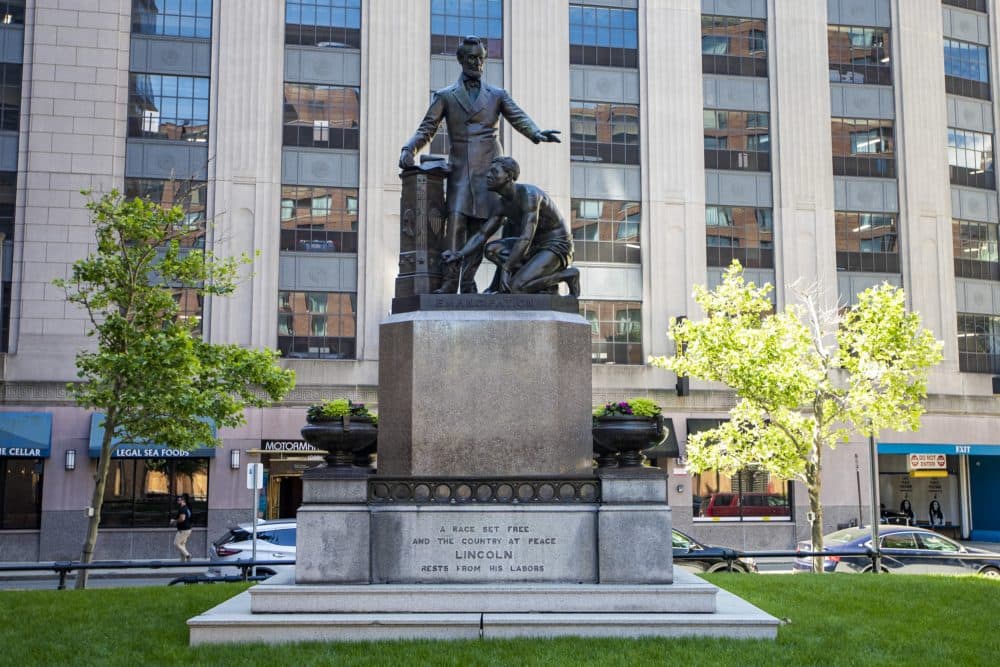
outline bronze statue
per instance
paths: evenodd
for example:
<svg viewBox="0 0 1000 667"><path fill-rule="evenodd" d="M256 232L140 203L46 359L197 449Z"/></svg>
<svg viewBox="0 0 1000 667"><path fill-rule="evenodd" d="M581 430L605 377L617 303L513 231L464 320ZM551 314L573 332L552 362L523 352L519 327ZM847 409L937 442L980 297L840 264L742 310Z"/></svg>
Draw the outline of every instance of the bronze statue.
<svg viewBox="0 0 1000 667"><path fill-rule="evenodd" d="M498 267L489 292L510 293L556 293L559 283L566 282L571 296L580 296L579 270L572 266L573 246L570 226L546 193L536 186L516 183L521 168L513 158L501 156L493 159L486 178L488 188L499 195L486 221L461 250L442 252L442 260L451 265L459 265L466 259L480 252L489 237L504 224L504 237L486 244L485 256Z"/></svg>
<svg viewBox="0 0 1000 667"><path fill-rule="evenodd" d="M541 130L512 99L506 90L490 86L481 80L486 58L486 47L478 37L466 37L455 54L462 67L463 73L455 84L435 92L429 108L416 132L402 148L399 163L401 169L414 167L414 155L433 138L442 120L446 122L451 146L449 156L451 171L447 179L448 237L449 249L454 251L469 237L478 232L488 217L496 197L486 186L486 174L493 159L502 153L497 134L501 115L517 130L535 143L560 141L556 130ZM481 250L470 255L460 278L457 265L451 264L437 293L476 293L474 277L483 256Z"/></svg>

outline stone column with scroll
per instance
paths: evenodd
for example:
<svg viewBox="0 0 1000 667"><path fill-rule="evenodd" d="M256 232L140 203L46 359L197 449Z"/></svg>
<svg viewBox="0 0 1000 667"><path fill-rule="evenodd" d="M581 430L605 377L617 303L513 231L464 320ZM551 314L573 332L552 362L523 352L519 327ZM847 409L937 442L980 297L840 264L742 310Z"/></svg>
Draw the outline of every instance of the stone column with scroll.
<svg viewBox="0 0 1000 667"><path fill-rule="evenodd" d="M402 192L400 204L400 243L399 270L395 286L395 297L405 297L430 293L440 286L442 278L440 252L444 249L447 214L445 199L445 182L450 169L445 159L431 159L401 172Z"/></svg>

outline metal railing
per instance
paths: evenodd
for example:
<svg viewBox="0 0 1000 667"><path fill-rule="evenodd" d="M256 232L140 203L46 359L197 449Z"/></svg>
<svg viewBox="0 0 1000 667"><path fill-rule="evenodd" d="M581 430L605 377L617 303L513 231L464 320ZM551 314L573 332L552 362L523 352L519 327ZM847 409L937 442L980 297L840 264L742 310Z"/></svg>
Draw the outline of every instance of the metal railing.
<svg viewBox="0 0 1000 667"><path fill-rule="evenodd" d="M58 576L58 590L65 590L67 576L73 572L103 570L153 570L187 569L201 567L213 570L236 568L241 572L237 575L222 575L194 574L175 578L169 584L245 581L257 581L265 579L271 575L259 575L255 572L257 567L294 566L296 561L292 559L280 560L259 560L243 559L231 561L216 561L205 559L182 562L173 560L166 561L156 560L133 561L123 560L96 561L88 564L77 561L55 561L32 563L0 564L0 572L55 572ZM745 551L723 548L707 555L699 551L672 555L674 561L700 561L720 559L726 563L726 572L743 571L742 567L733 565L741 559L795 558L865 558L871 561L871 572L879 572L879 567L876 563L894 559L895 553L888 553L884 550L864 549L829 551L807 551L793 550L771 551ZM939 559L943 557L956 560L990 560L989 555L971 553L938 552L906 554L907 559ZM887 571L883 563L880 570Z"/></svg>
<svg viewBox="0 0 1000 667"><path fill-rule="evenodd" d="M103 570L145 570L149 569L164 570L200 567L219 569L234 567L238 568L242 574L213 576L203 574L177 578L169 583L189 583L223 581L252 581L266 579L267 575L257 575L254 570L259 567L294 565L296 560L255 560L215 561L203 559L202 560L176 561L145 560L141 561L119 560L97 561L86 563L78 561L54 561L34 563L0 564L0 572L55 572L58 576L58 590L65 590L67 577L71 572Z"/></svg>

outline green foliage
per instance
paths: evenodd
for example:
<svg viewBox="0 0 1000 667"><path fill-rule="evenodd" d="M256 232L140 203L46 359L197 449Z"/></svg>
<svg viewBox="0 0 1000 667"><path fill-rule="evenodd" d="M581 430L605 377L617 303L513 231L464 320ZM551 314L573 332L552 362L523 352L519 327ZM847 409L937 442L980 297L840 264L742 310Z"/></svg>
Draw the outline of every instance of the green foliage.
<svg viewBox="0 0 1000 667"><path fill-rule="evenodd" d="M189 647L186 621L245 590L245 584L100 589L87 591L0 591L0 635L6 663L26 667L37 665L98 665L105 667L144 665L390 665L458 665L474 667L492 665L601 665L820 665L834 667L865 664L921 667L925 665L993 665L1000 650L1000 635L994 630L1000 613L1000 585L993 581L970 577L834 575L740 576L717 574L703 577L784 621L775 641L692 638L537 638L448 641L309 642L286 644L246 643ZM914 642L917 627L933 634L932 640ZM956 618L956 599L966 609L975 611Z"/></svg>
<svg viewBox="0 0 1000 667"><path fill-rule="evenodd" d="M790 305L776 314L768 298L771 286L743 282L742 267L735 261L716 290L696 287L694 297L706 315L702 320L671 321L670 335L678 350L674 357L650 358L651 363L682 375L727 384L738 396L729 421L715 429L691 435L687 444L688 466L695 471L715 469L731 474L753 463L781 478L803 480L810 492L811 510L822 515L818 504L822 449L847 441L852 432L865 435L883 430L916 430L921 420L929 370L941 360L942 344L921 326L919 315L905 311L905 295L899 288L885 284L865 290L843 315L821 312L816 293L803 293L801 305ZM821 537L814 526L813 542L821 544Z"/></svg>
<svg viewBox="0 0 1000 667"><path fill-rule="evenodd" d="M180 316L173 292L186 288L202 295L226 296L234 291L239 268L249 258L219 259L199 248L180 248L180 239L189 233L181 208L166 209L140 198L126 200L115 191L88 203L97 236L97 250L74 264L69 278L54 282L66 290L68 301L84 308L92 324L88 335L96 337L96 348L77 353L78 382L68 386L78 405L112 414L117 435L126 441L146 440L184 449L218 443L206 418L219 427L235 427L244 423L243 412L246 406L261 407L284 396L294 385L294 373L276 365L277 352L206 343L195 331L198 322Z"/></svg>
<svg viewBox="0 0 1000 667"><path fill-rule="evenodd" d="M635 397L619 402L608 402L603 407L595 408L592 414L595 418L600 417L620 415L629 416L654 417L662 413L661 407L649 398Z"/></svg>
<svg viewBox="0 0 1000 667"><path fill-rule="evenodd" d="M88 336L95 337L95 347L77 352L77 382L67 386L78 406L103 411L105 433L91 506L96 510L91 518L81 560L89 562L93 555L114 435L124 442L152 442L184 450L220 444L211 427L230 428L243 424L245 407L262 407L283 397L294 385L294 371L280 369L275 350L249 350L239 346L207 343L197 332L197 321L180 316L174 293L184 288L199 295L226 296L234 291L240 266L251 262L246 256L221 260L199 248L181 248L180 240L191 234L179 206L166 210L146 199L127 200L115 191L87 203L96 234L96 250L73 264L70 277L54 281L66 291L68 301L82 308L89 319ZM77 584L86 585L85 576Z"/></svg>
<svg viewBox="0 0 1000 667"><path fill-rule="evenodd" d="M327 400L319 404L315 404L307 408L307 421L312 423L338 420L348 414L354 417L367 417L372 423L377 424L377 414L373 413L363 404L352 402L348 399L341 398Z"/></svg>

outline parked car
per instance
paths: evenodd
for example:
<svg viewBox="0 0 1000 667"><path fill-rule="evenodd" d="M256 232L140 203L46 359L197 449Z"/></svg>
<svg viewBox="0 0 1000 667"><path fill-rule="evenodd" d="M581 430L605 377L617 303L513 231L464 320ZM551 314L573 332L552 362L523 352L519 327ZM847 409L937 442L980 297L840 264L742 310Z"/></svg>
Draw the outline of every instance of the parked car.
<svg viewBox="0 0 1000 667"><path fill-rule="evenodd" d="M725 492L711 494L706 503L703 499L699 509L702 517L749 517L790 516L790 508L787 497L782 495L756 492L745 493Z"/></svg>
<svg viewBox="0 0 1000 667"><path fill-rule="evenodd" d="M208 571L208 576L239 575L241 571L239 565L230 565L238 560L251 561L253 554L252 524L248 523L235 526L213 542L210 555L212 563ZM294 560L296 548L296 519L280 519L278 520L258 521L257 528L256 554L257 560ZM272 575L282 571L294 570L294 565L269 565L257 567L257 574Z"/></svg>
<svg viewBox="0 0 1000 667"><path fill-rule="evenodd" d="M880 525L879 532L882 571L893 573L916 574L977 574L990 577L1000 577L1000 554L964 546L930 530L906 525ZM873 569L871 559L866 556L837 555L837 553L869 549L871 545L871 527L852 527L824 536L824 552L831 552L830 556L824 557L824 572L869 572ZM795 560L793 567L794 571L812 571L812 558L802 557ZM812 551L811 542L799 542L798 551Z"/></svg>
<svg viewBox="0 0 1000 667"><path fill-rule="evenodd" d="M703 544L690 536L674 528L672 534L674 561L675 565L694 572L711 572L728 571L729 567L724 555L728 550L722 547ZM758 570L756 562L750 558L738 558L733 561L732 571L742 573L756 573ZM698 557L677 559L678 555L690 555Z"/></svg>

